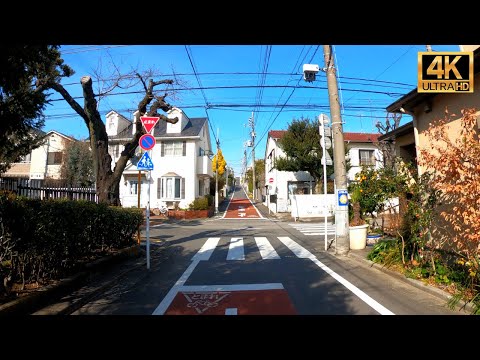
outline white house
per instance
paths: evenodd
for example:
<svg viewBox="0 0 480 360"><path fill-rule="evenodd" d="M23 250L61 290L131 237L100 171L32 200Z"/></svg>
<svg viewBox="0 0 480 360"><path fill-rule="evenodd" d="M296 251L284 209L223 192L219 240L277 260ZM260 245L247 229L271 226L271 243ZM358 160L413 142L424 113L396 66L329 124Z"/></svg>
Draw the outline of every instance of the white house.
<svg viewBox="0 0 480 360"><path fill-rule="evenodd" d="M378 137L382 134L368 133L363 133L345 132L344 135L345 146L348 151L347 156L350 161L350 168L347 174L348 181L353 181L357 173L361 171L361 166L372 166L376 169L383 167L383 158L382 153L378 147Z"/></svg>
<svg viewBox="0 0 480 360"><path fill-rule="evenodd" d="M59 132L52 130L45 134L45 139L42 144L42 145L34 149L20 161L16 163L13 163L9 170L1 175L5 177L42 180L49 179L60 179L61 174L60 172L63 161L63 156L66 142L77 141L73 138L65 135Z"/></svg>
<svg viewBox="0 0 480 360"><path fill-rule="evenodd" d="M315 189L315 184L309 173L304 171L294 172L278 171L275 167L275 162L278 157L285 157L285 153L278 145L278 141L286 132L286 130L271 130L268 134L265 155L265 171L266 193L264 204L273 212L290 212L292 209L291 202L292 194L310 194L311 189ZM344 139L348 153L348 157L352 166L347 175L349 181L354 180L354 175L360 171L362 165L380 167L382 162L382 157L381 153L375 144L380 134L356 133L344 132Z"/></svg>
<svg viewBox="0 0 480 360"><path fill-rule="evenodd" d="M275 162L277 158L286 156L282 149L278 146L277 141L283 136L286 131L282 130L271 130L268 134L265 155L265 175L266 195L264 204L273 212L291 212L290 198L292 193L303 193L308 194L311 187L314 187L313 179L309 173L304 171L294 172L278 171L275 167Z"/></svg>
<svg viewBox="0 0 480 360"><path fill-rule="evenodd" d="M150 189L150 208L156 208L166 206L171 209L176 207L185 208L197 198L210 193L210 180L213 176L212 167L212 162L209 156L212 152L208 122L208 118L189 118L180 108L174 108L167 113L168 118L178 117L179 121L173 124L160 120L150 133L156 138L156 144L150 153L154 168L151 172ZM140 171L140 189L139 185L139 172L134 164L129 161L124 171L120 185L120 198L123 207L138 207L138 191L140 191L140 207L146 207L148 199L148 171ZM112 169L124 148L123 144L131 139L136 130L135 123L114 111L110 111L107 115L106 127L109 138L109 152L113 159ZM138 155L141 150L139 146L137 150Z"/></svg>

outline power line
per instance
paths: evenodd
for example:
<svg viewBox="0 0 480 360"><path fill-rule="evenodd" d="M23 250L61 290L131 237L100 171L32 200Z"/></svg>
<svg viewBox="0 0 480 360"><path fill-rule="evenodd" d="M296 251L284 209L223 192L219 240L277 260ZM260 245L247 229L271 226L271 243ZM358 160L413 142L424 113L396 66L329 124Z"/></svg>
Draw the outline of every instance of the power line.
<svg viewBox="0 0 480 360"><path fill-rule="evenodd" d="M410 45L408 49L401 55L392 63L383 71L373 79L375 81L388 70L395 64L405 55L413 48L413 45ZM354 93L346 102L345 100L345 103L351 100L355 95Z"/></svg>
<svg viewBox="0 0 480 360"><path fill-rule="evenodd" d="M398 85L402 87L394 87L397 88L411 88L416 85L405 83L381 80L353 77L339 76L338 79L354 80L366 82L381 83L393 85ZM202 73L197 71L197 76L218 75L261 75L265 73L262 72L206 72ZM303 75L303 73L292 72L288 73L276 72L266 72L265 74L271 76L292 76ZM163 74L159 73L151 75L154 77L157 76L167 77L180 76L195 76L195 73L181 73ZM93 80L93 82L108 81L116 80L119 76L110 78ZM124 74L126 75L119 75L125 79L131 78L135 78L137 76L135 75ZM81 82L70 82L72 83L62 84L64 86L68 86L79 85ZM375 86L369 84L355 83L353 82L349 84L356 84L368 86ZM326 79L321 78L320 81L326 81ZM348 81L343 83L349 83Z"/></svg>
<svg viewBox="0 0 480 360"><path fill-rule="evenodd" d="M327 104L285 104L283 112L290 111L297 111L302 110L313 111L319 109L328 109L329 105ZM251 109L254 104L210 104L210 109L219 110L250 112L252 110L239 110L239 108ZM385 107L361 106L356 106L352 105L350 106L346 106L346 109L351 110L362 110L369 111L373 110L381 112L385 112ZM47 119L68 118L80 116L76 113L64 113L62 114L57 114L45 115L46 120ZM135 111L135 108L127 108L117 109L109 108L111 109L99 111L100 114L106 114L113 110L119 113L129 112L130 113ZM183 105L182 108L204 108L204 105ZM277 104L263 104L259 107L266 108L276 108ZM271 112L271 110L258 110L258 112Z"/></svg>
<svg viewBox="0 0 480 360"><path fill-rule="evenodd" d="M99 47L94 47L97 45L94 45L87 49L83 48L76 48L65 51L60 51L62 55L67 55L85 52L96 51L104 50L112 48L123 47L130 46L132 45L114 45Z"/></svg>
<svg viewBox="0 0 480 360"><path fill-rule="evenodd" d="M242 89L257 88L261 86L255 85L237 85L235 86L220 86L200 87L178 88L172 88L171 91L187 91L196 90L227 89ZM359 92L366 93L371 93L387 95L393 97L399 97L404 95L405 93L378 91L362 89L350 89L344 88L343 91ZM316 86L280 85L265 85L262 87L269 88L291 88L295 90L300 88L311 89L322 89L327 90L327 87ZM137 94L144 93L143 89L142 91L137 91L123 92L113 93L102 95L105 96L111 96L122 95ZM62 98L54 99L48 101L52 102L65 100ZM73 97L73 99L83 99L82 95L81 96ZM98 97L98 94L94 95Z"/></svg>
<svg viewBox="0 0 480 360"><path fill-rule="evenodd" d="M185 44L185 49L196 78L205 102L205 112L207 116L207 121L214 137L216 145L218 151L219 144L219 140L216 136L211 124L210 121L207 109L208 109L209 105L200 79L197 73L196 68L194 64L193 58L193 54L190 54L191 50L189 46Z"/></svg>

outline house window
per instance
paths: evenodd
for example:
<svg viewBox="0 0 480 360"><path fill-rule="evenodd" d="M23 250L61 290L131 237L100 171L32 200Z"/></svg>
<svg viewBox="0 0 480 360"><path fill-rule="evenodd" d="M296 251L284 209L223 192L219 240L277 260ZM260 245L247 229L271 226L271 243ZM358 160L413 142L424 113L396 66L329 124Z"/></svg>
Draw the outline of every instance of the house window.
<svg viewBox="0 0 480 360"><path fill-rule="evenodd" d="M163 152L164 156L185 156L185 153L184 149L185 145L185 141L164 141L166 142L162 142Z"/></svg>
<svg viewBox="0 0 480 360"><path fill-rule="evenodd" d="M269 162L268 163L268 170L269 172L273 170L275 166L275 150L273 149L270 153L268 157Z"/></svg>
<svg viewBox="0 0 480 360"><path fill-rule="evenodd" d="M136 180L130 180L129 183L129 194L132 195L137 195L138 193L138 181Z"/></svg>
<svg viewBox="0 0 480 360"><path fill-rule="evenodd" d="M199 156L204 156L205 154L205 152L203 148L199 147Z"/></svg>
<svg viewBox="0 0 480 360"><path fill-rule="evenodd" d="M120 151L120 145L114 145L114 156L115 158L119 157Z"/></svg>
<svg viewBox="0 0 480 360"><path fill-rule="evenodd" d="M113 130L115 125L115 123L112 119L109 123L109 129Z"/></svg>
<svg viewBox="0 0 480 360"><path fill-rule="evenodd" d="M168 200L183 199L185 198L185 178L177 177L163 177L158 179L157 199L158 198L164 199Z"/></svg>
<svg viewBox="0 0 480 360"><path fill-rule="evenodd" d="M60 165L62 162L62 152L48 152L47 163L47 165Z"/></svg>
<svg viewBox="0 0 480 360"><path fill-rule="evenodd" d="M375 163L374 150L359 150L359 156L360 162L359 160L360 166L370 166L375 165Z"/></svg>

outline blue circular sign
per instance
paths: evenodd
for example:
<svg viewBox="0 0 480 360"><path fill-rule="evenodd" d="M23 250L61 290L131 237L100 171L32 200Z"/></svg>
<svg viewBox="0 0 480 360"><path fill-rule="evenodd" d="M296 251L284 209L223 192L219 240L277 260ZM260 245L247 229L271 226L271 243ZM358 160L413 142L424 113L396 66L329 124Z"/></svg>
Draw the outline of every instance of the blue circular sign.
<svg viewBox="0 0 480 360"><path fill-rule="evenodd" d="M139 140L139 145L142 149L146 150L150 150L151 149L155 146L156 142L155 137L150 134L145 134L141 136Z"/></svg>

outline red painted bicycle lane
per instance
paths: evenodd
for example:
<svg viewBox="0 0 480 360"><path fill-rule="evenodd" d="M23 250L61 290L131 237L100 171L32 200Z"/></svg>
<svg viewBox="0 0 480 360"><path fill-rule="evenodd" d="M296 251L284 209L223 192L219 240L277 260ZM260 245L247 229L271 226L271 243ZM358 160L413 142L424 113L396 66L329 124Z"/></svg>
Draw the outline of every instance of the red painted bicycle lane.
<svg viewBox="0 0 480 360"><path fill-rule="evenodd" d="M165 313L165 315L293 315L297 314L294 307L289 298L285 289L276 289L274 290L224 291L184 291L178 292L173 301Z"/></svg>
<svg viewBox="0 0 480 360"><path fill-rule="evenodd" d="M247 218L262 218L262 217L254 206L249 199L232 199L226 211L224 218L228 218L230 219L234 218L238 219Z"/></svg>

